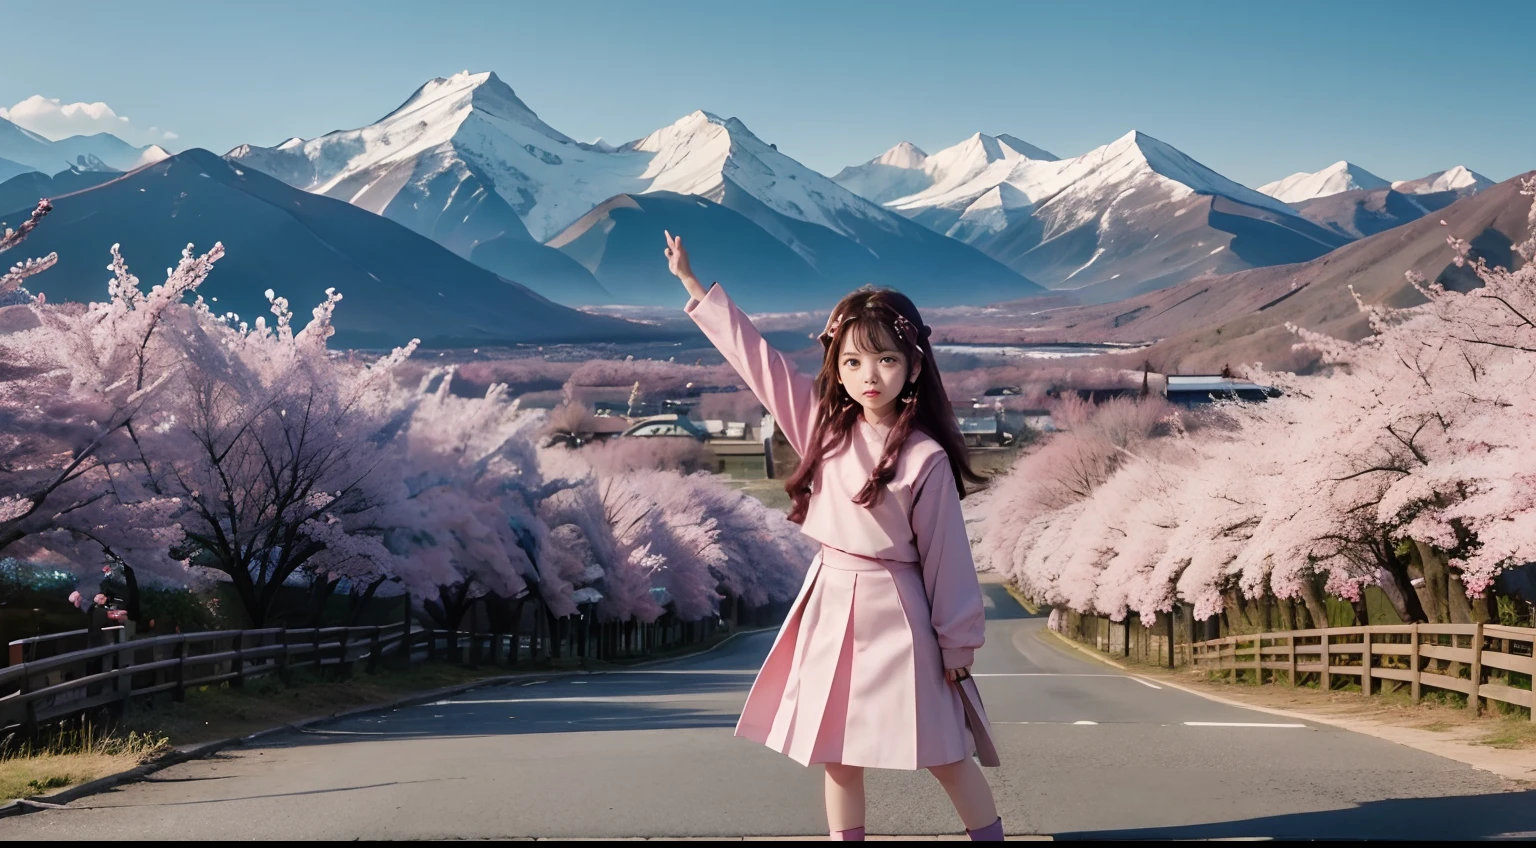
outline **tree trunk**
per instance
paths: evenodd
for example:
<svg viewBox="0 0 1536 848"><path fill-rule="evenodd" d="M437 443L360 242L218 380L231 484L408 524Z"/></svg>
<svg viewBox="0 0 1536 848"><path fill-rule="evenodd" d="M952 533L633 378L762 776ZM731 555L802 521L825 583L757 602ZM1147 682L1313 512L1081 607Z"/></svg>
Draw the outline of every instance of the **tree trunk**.
<svg viewBox="0 0 1536 848"><path fill-rule="evenodd" d="M312 628L320 628L327 603L334 594L339 583L339 579L328 579L322 575L318 575L311 580L309 604L308 626Z"/></svg>
<svg viewBox="0 0 1536 848"><path fill-rule="evenodd" d="M509 654L509 664L514 665L518 664L521 639L523 613L527 598L525 596L516 600L512 605L511 630L511 648Z"/></svg>
<svg viewBox="0 0 1536 848"><path fill-rule="evenodd" d="M1316 575L1300 580L1302 599L1308 613L1312 620L1312 628L1319 629L1327 628L1329 624L1326 606L1317 584Z"/></svg>
<svg viewBox="0 0 1536 848"><path fill-rule="evenodd" d="M1448 584L1451 607L1453 611L1452 621L1456 623L1497 623L1496 606L1490 614L1491 591L1485 594L1483 598L1474 599L1469 596L1459 574L1452 573L1448 577Z"/></svg>
<svg viewBox="0 0 1536 848"><path fill-rule="evenodd" d="M1423 581L1420 595L1426 613L1433 623L1449 623L1453 622L1449 594L1449 572L1443 555L1432 547L1417 540L1412 540L1411 549L1411 560L1421 572Z"/></svg>
<svg viewBox="0 0 1536 848"><path fill-rule="evenodd" d="M1383 566L1377 569L1376 582L1402 622L1407 624L1427 622L1423 607L1411 583L1405 566L1395 569Z"/></svg>

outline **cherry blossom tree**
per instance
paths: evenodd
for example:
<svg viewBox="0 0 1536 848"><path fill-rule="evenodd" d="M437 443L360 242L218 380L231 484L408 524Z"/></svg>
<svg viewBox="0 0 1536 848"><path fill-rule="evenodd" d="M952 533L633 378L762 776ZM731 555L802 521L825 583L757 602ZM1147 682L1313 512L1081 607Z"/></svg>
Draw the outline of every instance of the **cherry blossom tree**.
<svg viewBox="0 0 1536 848"><path fill-rule="evenodd" d="M0 337L0 452L0 552L86 571L116 564L124 568L131 594L137 587L137 569L150 579L183 582L190 578L181 562L166 553L182 536L174 517L182 508L178 498L148 483L142 472L142 439L151 432L169 387L183 370L183 358L168 349L167 339L186 328L180 297L198 286L223 252L217 244L207 255L193 256L189 249L163 282L147 294L140 290L114 247L108 301L87 306L46 304L40 296L9 307L11 330ZM53 264L50 257L16 266L2 285L14 291L20 280ZM47 214L45 201L21 230L6 232L4 244L11 248Z"/></svg>
<svg viewBox="0 0 1536 848"><path fill-rule="evenodd" d="M1185 601L1201 619L1266 596L1302 601L1316 626L1327 626L1326 595L1359 604L1366 586L1379 587L1404 621L1488 620L1494 578L1504 569L1536 560L1536 463L1529 445L1536 426L1536 282L1536 211L1533 207L1530 238L1516 249L1526 263L1519 269L1490 268L1455 237L1448 238L1458 265L1470 266L1483 286L1464 292L1413 279L1428 303L1403 310L1358 302L1374 333L1359 342L1345 342L1293 327L1299 345L1325 364L1321 374L1306 377L1247 366L1246 376L1281 388L1285 396L1262 404L1221 403L1200 416L1139 416L1130 408L1062 406L1059 419L1067 429L1025 455L988 495L977 555L1045 601L1117 618L1136 611L1144 621ZM1526 180L1525 193L1536 194L1536 180Z"/></svg>

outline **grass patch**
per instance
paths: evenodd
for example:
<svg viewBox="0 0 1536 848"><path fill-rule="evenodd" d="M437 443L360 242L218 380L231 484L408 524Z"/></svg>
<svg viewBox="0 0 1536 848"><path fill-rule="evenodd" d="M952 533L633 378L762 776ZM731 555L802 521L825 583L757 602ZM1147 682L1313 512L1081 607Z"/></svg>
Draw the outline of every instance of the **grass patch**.
<svg viewBox="0 0 1536 848"><path fill-rule="evenodd" d="M1478 740L1479 744L1506 749L1529 749L1536 748L1536 724L1524 719L1500 720L1500 726L1491 731Z"/></svg>
<svg viewBox="0 0 1536 848"><path fill-rule="evenodd" d="M1458 726L1448 721L1437 720L1422 724L1411 726L1416 729L1434 732L1449 732Z"/></svg>
<svg viewBox="0 0 1536 848"><path fill-rule="evenodd" d="M47 794L138 766L167 750L168 742L164 735L105 729L86 722L61 728L41 741L24 745L18 750L0 757L0 801Z"/></svg>

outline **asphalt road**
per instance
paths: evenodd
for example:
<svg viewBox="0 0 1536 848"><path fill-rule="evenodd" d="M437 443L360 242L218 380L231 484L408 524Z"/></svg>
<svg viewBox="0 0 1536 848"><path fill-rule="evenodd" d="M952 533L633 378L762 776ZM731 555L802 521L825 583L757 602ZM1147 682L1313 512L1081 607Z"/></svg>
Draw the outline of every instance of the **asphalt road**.
<svg viewBox="0 0 1536 848"><path fill-rule="evenodd" d="M439 702L364 715L166 769L145 780L53 810L0 820L0 839L342 839L799 835L824 834L820 768L807 768L731 734L736 716L773 635L767 632L740 635L707 654L642 669L541 678L472 691ZM1070 838L1460 838L1536 836L1536 792L1505 792L1503 780L1486 772L1377 739L1217 703L1113 670L1058 644L997 585L988 585L988 645L978 654L977 671L1005 766L988 770L1008 832ZM958 834L961 827L941 788L925 773L871 772L869 831L874 834Z"/></svg>

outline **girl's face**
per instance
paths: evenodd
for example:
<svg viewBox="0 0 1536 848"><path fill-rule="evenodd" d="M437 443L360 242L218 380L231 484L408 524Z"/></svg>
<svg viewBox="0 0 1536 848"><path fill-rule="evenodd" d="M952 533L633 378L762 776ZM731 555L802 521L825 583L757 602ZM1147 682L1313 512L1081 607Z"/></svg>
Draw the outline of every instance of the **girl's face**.
<svg viewBox="0 0 1536 848"><path fill-rule="evenodd" d="M841 382L848 395L858 402L866 412L877 418L883 418L895 413L900 394L908 381L916 379L921 366L921 361L910 365L906 353L894 350L869 351L860 349L855 340L855 333L847 333L843 341L843 346L839 356L838 371Z"/></svg>

